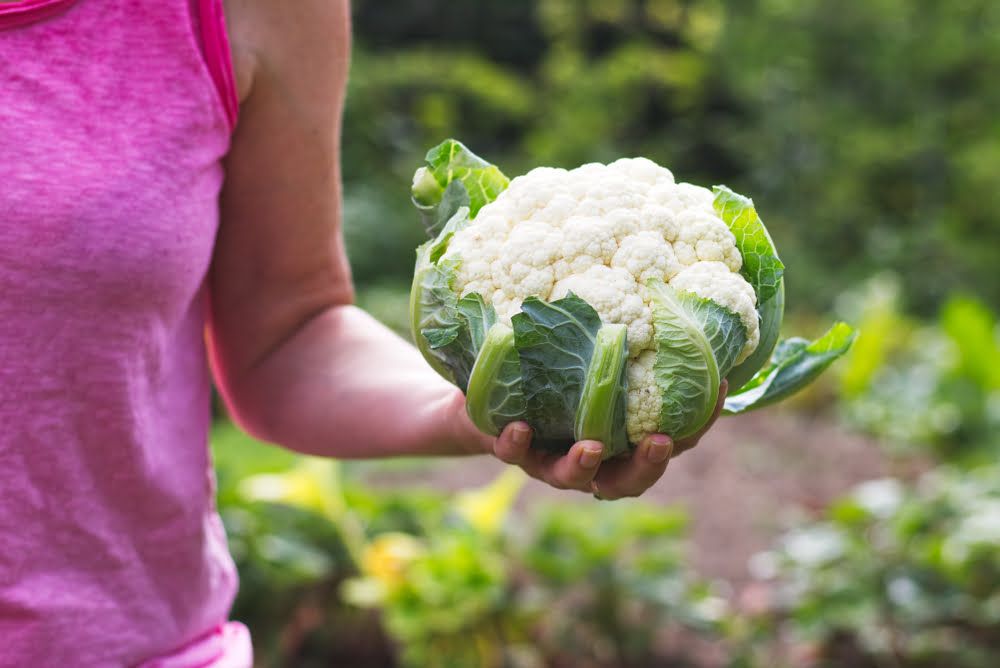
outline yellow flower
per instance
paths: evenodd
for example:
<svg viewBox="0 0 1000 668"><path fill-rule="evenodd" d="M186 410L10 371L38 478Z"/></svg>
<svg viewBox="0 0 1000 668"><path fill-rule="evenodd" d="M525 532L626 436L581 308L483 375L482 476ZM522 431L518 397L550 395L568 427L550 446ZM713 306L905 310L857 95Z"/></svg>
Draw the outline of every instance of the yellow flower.
<svg viewBox="0 0 1000 668"><path fill-rule="evenodd" d="M341 594L344 600L356 606L368 608L384 605L405 581L407 567L426 552L424 545L416 538L407 534L398 532L388 532L379 535L365 546L358 561L362 576L350 578L344 582L341 588Z"/></svg>
<svg viewBox="0 0 1000 668"><path fill-rule="evenodd" d="M523 471L513 467L507 469L492 482L482 488L462 493L456 499L456 510L470 525L482 533L493 534L497 532L507 516L527 478Z"/></svg>
<svg viewBox="0 0 1000 668"><path fill-rule="evenodd" d="M344 512L345 506L340 487L339 474L339 464L333 460L317 458L302 458L294 467L283 473L255 475L247 478L240 483L239 490L242 496L249 500L280 503L319 513L333 519L340 518Z"/></svg>
<svg viewBox="0 0 1000 668"><path fill-rule="evenodd" d="M402 582L404 578L406 567L426 552L422 543L414 537L404 533L394 532L387 532L379 535L368 544L364 550L360 566L363 573L381 582L390 588Z"/></svg>

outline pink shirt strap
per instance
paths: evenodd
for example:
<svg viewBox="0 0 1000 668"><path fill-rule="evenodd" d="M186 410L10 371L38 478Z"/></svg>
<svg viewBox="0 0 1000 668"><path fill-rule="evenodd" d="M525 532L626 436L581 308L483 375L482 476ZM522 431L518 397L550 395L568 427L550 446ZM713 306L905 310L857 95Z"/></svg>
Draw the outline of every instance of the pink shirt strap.
<svg viewBox="0 0 1000 668"><path fill-rule="evenodd" d="M45 19L68 8L76 0L21 0L13 3L0 3L0 29L12 28Z"/></svg>
<svg viewBox="0 0 1000 668"><path fill-rule="evenodd" d="M198 0L200 36L208 69L219 94L231 131L235 128L238 116L239 100L236 86L229 41L226 28L222 0Z"/></svg>

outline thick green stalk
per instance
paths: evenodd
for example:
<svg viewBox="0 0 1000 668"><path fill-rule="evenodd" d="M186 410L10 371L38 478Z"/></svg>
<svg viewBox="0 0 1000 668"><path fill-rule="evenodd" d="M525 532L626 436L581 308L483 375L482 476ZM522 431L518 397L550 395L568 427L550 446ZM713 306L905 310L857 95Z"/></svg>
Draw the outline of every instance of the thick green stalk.
<svg viewBox="0 0 1000 668"><path fill-rule="evenodd" d="M514 343L514 333L511 328L498 322L490 328L481 347L469 380L466 404L468 414L474 424L484 433L498 435L504 425L496 425L494 418L495 403L490 400L497 389L498 383L502 384L501 376L505 365L518 358Z"/></svg>
<svg viewBox="0 0 1000 668"><path fill-rule="evenodd" d="M600 441L605 444L604 458L611 457L627 450L628 444L624 429L624 408L627 388L625 372L627 359L626 326L619 324L603 325L597 333L593 355L588 369L584 387L576 414L575 433L577 440L587 439Z"/></svg>

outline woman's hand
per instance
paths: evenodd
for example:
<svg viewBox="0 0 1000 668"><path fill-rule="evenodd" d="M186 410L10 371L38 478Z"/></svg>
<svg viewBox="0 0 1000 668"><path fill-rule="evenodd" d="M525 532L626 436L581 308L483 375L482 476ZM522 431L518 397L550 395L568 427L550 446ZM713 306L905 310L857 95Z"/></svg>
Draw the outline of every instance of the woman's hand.
<svg viewBox="0 0 1000 668"><path fill-rule="evenodd" d="M659 480L672 458L695 446L720 415L728 389L727 381L723 381L714 413L708 423L694 435L676 442L666 435L660 434L649 435L627 458L617 458L602 462L602 443L595 441L576 442L564 456L530 449L532 431L525 422L510 423L497 438L492 438L476 432L477 447L484 449L507 463L519 466L531 476L559 489L570 489L593 493L598 499L607 500L639 496Z"/></svg>

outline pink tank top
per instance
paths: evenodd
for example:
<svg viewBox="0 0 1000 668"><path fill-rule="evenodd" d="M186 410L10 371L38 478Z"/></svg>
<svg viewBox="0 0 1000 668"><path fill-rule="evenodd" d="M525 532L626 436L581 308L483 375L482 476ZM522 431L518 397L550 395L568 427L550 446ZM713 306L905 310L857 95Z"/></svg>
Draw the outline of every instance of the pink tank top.
<svg viewBox="0 0 1000 668"><path fill-rule="evenodd" d="M0 666L62 667L235 668L252 664L247 629L226 621L238 582L214 502L214 481L207 443L210 414L209 376L203 337L207 306L205 283L218 222L217 200L237 104L219 0L24 0L0 5Z"/></svg>

